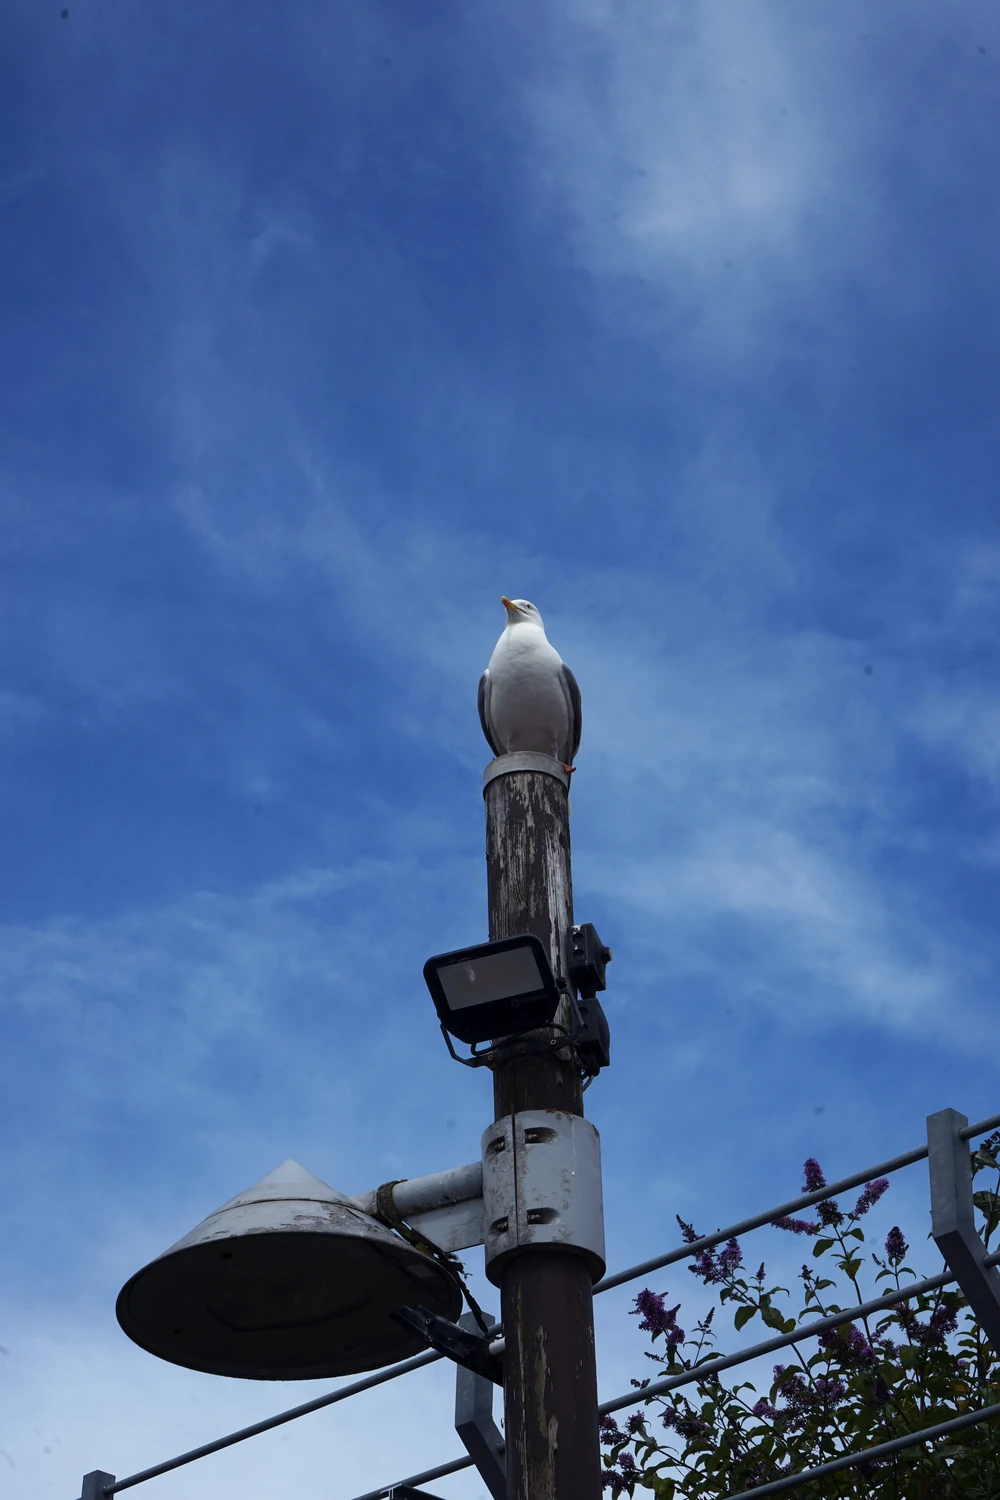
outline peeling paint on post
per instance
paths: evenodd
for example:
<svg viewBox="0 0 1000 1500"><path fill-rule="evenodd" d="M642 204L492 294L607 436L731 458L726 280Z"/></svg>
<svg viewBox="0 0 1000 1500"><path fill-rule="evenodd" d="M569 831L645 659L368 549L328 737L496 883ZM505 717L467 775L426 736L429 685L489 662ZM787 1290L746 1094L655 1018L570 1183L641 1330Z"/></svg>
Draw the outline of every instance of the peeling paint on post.
<svg viewBox="0 0 1000 1500"><path fill-rule="evenodd" d="M602 1493L591 1273L585 1261L571 1251L552 1246L517 1255L504 1270L501 1297L506 1346L504 1392L508 1500L598 1500ZM485 789L490 940L532 932L547 946L554 972L566 974L569 934L573 919L568 790L560 778L538 771L521 770L493 778ZM583 1115L580 1079L576 1066L551 1054L514 1059L494 1075L495 1118L529 1109L553 1109Z"/></svg>

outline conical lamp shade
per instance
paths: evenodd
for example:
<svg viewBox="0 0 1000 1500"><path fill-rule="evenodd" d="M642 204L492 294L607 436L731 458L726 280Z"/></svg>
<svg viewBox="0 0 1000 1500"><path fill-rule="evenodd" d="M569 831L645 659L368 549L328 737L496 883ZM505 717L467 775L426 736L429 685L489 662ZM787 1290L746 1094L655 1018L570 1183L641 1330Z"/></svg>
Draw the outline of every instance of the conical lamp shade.
<svg viewBox="0 0 1000 1500"><path fill-rule="evenodd" d="M461 1309L461 1291L454 1277L291 1159L249 1189L232 1199L128 1281L117 1299L117 1319L128 1336L146 1350L170 1362L214 1374L266 1380L307 1379L356 1373L396 1362L427 1347L421 1337L395 1323L389 1314L400 1305L419 1304L454 1321Z"/></svg>

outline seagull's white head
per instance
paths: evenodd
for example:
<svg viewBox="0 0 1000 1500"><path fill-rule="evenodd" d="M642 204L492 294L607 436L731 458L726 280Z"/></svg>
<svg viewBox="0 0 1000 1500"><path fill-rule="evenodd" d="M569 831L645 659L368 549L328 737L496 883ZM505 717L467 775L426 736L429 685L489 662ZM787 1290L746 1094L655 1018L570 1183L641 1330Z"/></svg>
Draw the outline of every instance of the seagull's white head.
<svg viewBox="0 0 1000 1500"><path fill-rule="evenodd" d="M534 604L525 600L512 600L502 595L501 601L506 611L508 625L525 624L530 623L544 628L540 613Z"/></svg>

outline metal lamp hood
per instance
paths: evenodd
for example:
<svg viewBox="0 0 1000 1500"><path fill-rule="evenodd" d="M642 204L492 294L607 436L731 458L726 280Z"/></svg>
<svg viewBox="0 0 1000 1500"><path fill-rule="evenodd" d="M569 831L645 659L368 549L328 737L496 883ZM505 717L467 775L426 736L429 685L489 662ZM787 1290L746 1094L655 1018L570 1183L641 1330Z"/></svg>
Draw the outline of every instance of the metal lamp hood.
<svg viewBox="0 0 1000 1500"><path fill-rule="evenodd" d="M425 1341L390 1318L396 1306L417 1303L454 1321L463 1302L457 1281L441 1266L361 1210L356 1201L330 1187L291 1159L251 1188L234 1197L126 1283L115 1306L120 1326L134 1342L164 1360L208 1373L262 1380L327 1378L379 1368L422 1351Z"/></svg>

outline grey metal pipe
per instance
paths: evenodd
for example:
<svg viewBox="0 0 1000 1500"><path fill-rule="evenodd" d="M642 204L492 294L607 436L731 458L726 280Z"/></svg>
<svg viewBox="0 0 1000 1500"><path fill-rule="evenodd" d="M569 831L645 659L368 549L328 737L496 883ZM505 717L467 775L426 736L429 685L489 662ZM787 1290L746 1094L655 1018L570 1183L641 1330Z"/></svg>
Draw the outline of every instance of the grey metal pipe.
<svg viewBox="0 0 1000 1500"><path fill-rule="evenodd" d="M393 1201L397 1211L404 1220L438 1208L450 1206L480 1198L482 1194L482 1165L480 1160L437 1173L397 1183L393 1190ZM367 1214L375 1214L377 1188L355 1196L353 1200Z"/></svg>
<svg viewBox="0 0 1000 1500"><path fill-rule="evenodd" d="M310 1401L217 1439L106 1486L101 1493L106 1497L132 1487L312 1412L337 1403L353 1395L380 1385L407 1373L440 1360L445 1357L431 1350L387 1369L376 1372Z"/></svg>

